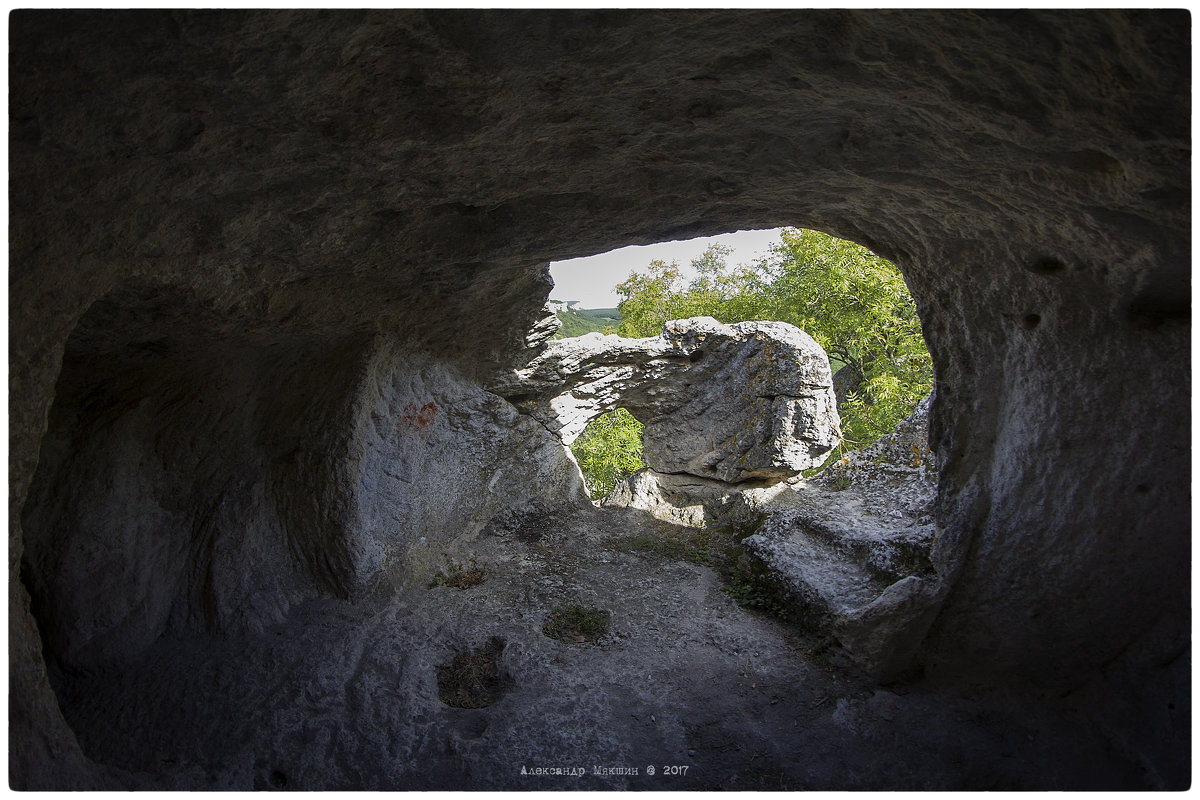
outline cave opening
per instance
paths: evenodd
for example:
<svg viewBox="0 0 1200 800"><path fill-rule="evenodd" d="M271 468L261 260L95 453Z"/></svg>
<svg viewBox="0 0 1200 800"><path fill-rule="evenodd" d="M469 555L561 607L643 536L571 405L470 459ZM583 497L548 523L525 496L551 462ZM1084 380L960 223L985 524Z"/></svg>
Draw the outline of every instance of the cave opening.
<svg viewBox="0 0 1200 800"><path fill-rule="evenodd" d="M769 232L779 237L754 263L731 266L729 246L705 241L686 274L676 260L652 259L642 272L625 262L618 306L597 310L590 321L599 328L580 336L555 335L514 385L524 409L569 446L597 507L635 512L662 523L606 540L609 546L714 569L721 590L745 609L770 612L838 645L850 662L878 678L903 676L936 611L939 577L932 558L938 462L929 445L928 422L934 373L915 306L899 268L864 247L814 231L792 228ZM564 298L549 306L568 331L587 323L586 308ZM611 524L637 528L630 517L609 517ZM794 323L815 330L823 345Z"/></svg>
<svg viewBox="0 0 1200 800"><path fill-rule="evenodd" d="M514 441L539 441L546 429L513 409L536 407L537 383L517 385L506 408L431 363L372 342L247 329L230 310L207 308L185 294L147 285L105 296L84 313L68 343L37 473L22 521L27 534L23 576L32 596L57 697L85 753L96 761L144 771L189 750L197 727L220 722L245 731L262 723L264 685L254 665L277 664L283 681L301 681L325 668L326 652L373 647L405 663L404 694L388 708L390 724L415 736L438 726L472 741L488 735L488 713L553 714L534 694L555 696L596 669L640 714L660 717L663 692L683 697L679 718L687 741L732 772L744 771L742 759L714 749L764 687L771 687L769 729L788 730L788 692L803 684L818 702L832 679L811 657L830 653L828 626L839 612L828 597L815 606L808 586L779 578L772 530L757 519L779 511L780 478L797 472L760 452L753 470L707 457L677 472L652 470L627 491L653 503L614 503L592 510L562 504L578 488L546 440L532 459L512 448L511 461L542 461L549 480L532 508L525 500L539 484L504 486L505 474L531 474L495 457L487 484L502 502L447 510L444 499L461 495L447 480L463 436L485 440L507 427ZM673 374L767 375L780 355L821 374L823 413L833 412L832 373L811 338L779 339L771 321L751 321L733 337L716 320L680 330L642 366ZM840 603L860 601L896 581L877 553L853 577L843 565ZM308 786L321 777L285 757L282 744L253 771L255 784ZM449 512L463 520L456 534L402 540L380 527L402 511L443 529ZM365 685L296 698L292 705L314 714L349 714ZM599 657L660 676L660 685L633 697ZM630 400L636 414L648 420L669 392L661 374ZM355 502L338 495L350 462L376 483ZM399 658L424 623L447 630L441 645ZM426 727L399 718L421 705L431 675L438 705ZM663 677L678 657L709 670L709 682ZM182 698L187 710L168 720L152 698L161 693ZM229 760L231 753L213 737L195 758L211 763ZM654 637L668 628L684 638L682 649L654 652ZM331 386L356 383L369 404L350 403ZM408 616L377 594L384 585L410 603ZM665 455L684 438L709 435L696 430L665 438ZM642 426L630 410L618 405L638 440ZM713 705L712 685L728 685L729 695ZM497 619L497 624L465 623L474 613ZM204 711L195 700L226 691ZM597 358L582 362L582 373L596 376ZM313 745L305 745L299 760L314 763ZM804 415L783 414L795 426Z"/></svg>
<svg viewBox="0 0 1200 800"><path fill-rule="evenodd" d="M16 788L647 788L1176 788L1190 780L1189 464L1188 361L1190 30L1186 12L544 11L253 12L249 14L33 11L13 13L11 75L10 779ZM515 387L546 285L542 255L795 219L858 239L905 266L939 370L930 439L937 448L936 520L918 515L891 536L926 500L914 492L846 532L869 493L898 489L851 454L802 487L779 475L778 448L720 451L700 426L653 436L658 462L638 501L669 516L673 497L703 494L753 548L732 594L697 559L723 546L696 536L662 553L611 538L670 523L635 505L595 510L545 403L555 376ZM828 634L795 638L762 614L774 601L759 564L787 580ZM719 369L718 338L739 336L704 323L668 332L681 351L656 370ZM873 453L916 474L934 462L901 435ZM803 423L798 394L771 390L780 418ZM870 679L822 669L844 651ZM651 777L642 753L664 754ZM553 773L585 762L587 775Z"/></svg>
<svg viewBox="0 0 1200 800"><path fill-rule="evenodd" d="M549 303L561 326L552 340L576 337L591 332L629 337L655 336L671 319L710 316L725 324L752 320L785 321L815 336L827 355L842 427L841 439L822 464L804 470L806 477L891 433L933 390L933 366L915 304L899 267L863 246L812 230L776 228L624 248L595 256L551 263L550 272L556 283ZM644 425L626 409L596 409L588 427L568 442L596 501L613 489L618 481L645 466L638 443ZM688 354L694 362L704 357L704 350L698 347Z"/></svg>

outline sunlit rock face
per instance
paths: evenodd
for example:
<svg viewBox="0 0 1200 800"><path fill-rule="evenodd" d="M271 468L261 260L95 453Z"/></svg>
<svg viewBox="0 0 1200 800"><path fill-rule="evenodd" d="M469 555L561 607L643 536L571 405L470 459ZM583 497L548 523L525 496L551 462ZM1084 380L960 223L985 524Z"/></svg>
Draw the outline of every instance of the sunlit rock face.
<svg viewBox="0 0 1200 800"><path fill-rule="evenodd" d="M881 681L894 680L912 668L915 652L933 620L938 605L937 578L929 557L936 530L932 514L936 493L936 457L928 447L928 417L932 397L927 397L890 433L867 448L849 453L812 479L740 486L644 468L623 481L600 503L605 507L636 508L675 525L736 531L742 547L760 563L773 582L778 597L807 628L835 639L856 666Z"/></svg>
<svg viewBox="0 0 1200 800"><path fill-rule="evenodd" d="M939 458L935 588L939 611L917 653L929 675L1050 685L1060 695L1086 683L1088 702L1157 775L1179 776L1186 725L1187 686L1190 512L1190 20L1185 12L628 12L90 12L15 11L10 18L10 768L14 787L94 787L111 778L81 754L46 678L46 658L96 664L133 656L161 625L181 636L222 636L223 624L249 629L288 613L296 597L343 596L405 580L422 538L435 547L482 525L494 509L578 498L569 461L547 462L554 437L481 387L495 375L536 358L548 262L636 243L794 224L857 240L900 266L918 304L938 380L930 440ZM81 600L96 580L114 586L103 610ZM444 495L421 493L443 475Z"/></svg>
<svg viewBox="0 0 1200 800"><path fill-rule="evenodd" d="M646 426L643 438L645 463L658 472L687 474L733 483L753 479L783 479L820 464L841 438L827 354L808 334L783 322L747 322L724 326L709 316L667 322L660 336L634 339L594 334L551 342L539 357L494 386L570 445L594 417L624 406Z"/></svg>

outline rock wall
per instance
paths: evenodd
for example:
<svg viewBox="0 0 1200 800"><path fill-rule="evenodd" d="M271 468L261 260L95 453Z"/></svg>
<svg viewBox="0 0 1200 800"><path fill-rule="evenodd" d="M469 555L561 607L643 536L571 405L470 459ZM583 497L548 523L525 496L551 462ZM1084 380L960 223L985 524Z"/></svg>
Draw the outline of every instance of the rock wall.
<svg viewBox="0 0 1200 800"><path fill-rule="evenodd" d="M359 571L365 583L425 578L461 540L470 538L498 515L533 508L568 508L589 503L578 467L560 440L500 397L484 390L445 363L408 353L391 342L383 342L374 353L359 395L352 457L358 481L353 491L357 512L351 526L360 555Z"/></svg>
<svg viewBox="0 0 1200 800"><path fill-rule="evenodd" d="M587 501L576 467L555 437L442 362L408 352L388 337L331 342L297 340L261 342L205 338L203 312L122 295L97 301L68 342L35 480L22 522L26 536L23 571L48 650L66 670L91 671L125 666L165 631L257 630L282 621L295 601L321 593L350 598L370 586L426 569L454 539L478 530L506 505L549 497L560 506ZM162 322L177 313L174 327L151 342L141 338L147 318Z"/></svg>
<svg viewBox="0 0 1200 800"><path fill-rule="evenodd" d="M931 563L931 549L938 533L933 516L936 491L937 456L928 448L931 396L926 398L890 433L864 449L847 454L804 485L745 493L740 503L763 520L744 545L774 570L810 620L828 630L858 667L882 681L893 680L911 670L948 587Z"/></svg>
<svg viewBox="0 0 1200 800"><path fill-rule="evenodd" d="M365 467L394 441L412 471L426 464L419 437L488 436L494 424L467 421L491 402L473 386L520 362L548 292L545 261L671 238L785 224L816 228L862 242L902 267L918 305L939 381L931 437L941 460L935 562L950 591L920 655L930 672L972 680L1024 680L1068 689L1089 680L1096 710L1123 696L1117 727L1178 730L1161 709L1183 704L1189 624L1190 28L1187 12L612 11L192 12L16 11L10 16L10 777L15 787L97 786L102 772L82 758L45 679L45 653L82 666L119 657L164 624L278 615L296 594L342 592L383 556L379 543L391 513L421 518L427 540L454 538L458 522L509 502L496 487L529 477L524 494L555 493L518 466L493 485L492 446L463 447L454 497L471 509L355 494ZM72 565L100 556L115 594L97 600ZM395 492L404 480L368 466L369 481ZM267 590L243 580L246 559L266 576ZM533 453L545 443L535 429L513 431ZM405 445L389 437L414 403ZM1160 757L1186 736L1153 736ZM459 418L444 412L441 390L464 410Z"/></svg>

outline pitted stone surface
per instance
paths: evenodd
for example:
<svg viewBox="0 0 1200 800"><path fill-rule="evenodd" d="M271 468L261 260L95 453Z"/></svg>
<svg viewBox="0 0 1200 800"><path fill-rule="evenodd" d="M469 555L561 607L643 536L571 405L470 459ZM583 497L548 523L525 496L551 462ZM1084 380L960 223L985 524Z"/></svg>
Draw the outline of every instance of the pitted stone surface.
<svg viewBox="0 0 1200 800"><path fill-rule="evenodd" d="M751 479L782 479L820 463L841 438L827 355L809 335L783 322L745 322L725 326L709 316L666 322L661 336L636 339L594 334L552 342L535 360L492 388L511 397L569 445L596 416L623 406L646 426L643 437L645 462L657 472L682 473L734 483Z"/></svg>
<svg viewBox="0 0 1200 800"><path fill-rule="evenodd" d="M932 397L927 397L889 434L867 448L850 453L808 481L797 479L768 486L738 486L644 469L625 479L602 502L602 506L638 509L667 522L695 527L722 527L754 531L740 542L745 549L756 556L784 589L789 601L812 628L832 633L859 668L882 679L893 678L909 668L936 612L940 582L930 559L936 529L932 515L936 492L936 457L928 446L928 413Z"/></svg>
<svg viewBox="0 0 1200 800"><path fill-rule="evenodd" d="M845 491L862 498L878 512L899 520L905 520L927 525L933 523L934 504L937 494L937 456L930 447L929 417L934 397L930 395L920 401L910 415L897 424L895 429L866 448L850 452L813 478L812 483L827 490Z"/></svg>
<svg viewBox="0 0 1200 800"><path fill-rule="evenodd" d="M934 559L945 599L919 657L929 673L974 684L1022 682L1061 694L1087 683L1085 713L1143 768L1142 785L1187 786L1190 521L1191 29L1187 11L285 11L16 11L9 17L10 783L16 788L126 788L133 778L85 759L45 677L58 651L80 658L97 621L127 633L130 646L151 640L140 599L159 616L169 594L176 633L202 652L296 611L295 599L409 585L420 554L446 549L506 508L576 501L558 440L480 389L492 375L526 363L550 288L545 263L630 245L780 225L811 227L859 241L900 266L920 310L938 381L930 437L940 459ZM44 556L79 537L111 546L112 615L44 599L51 583L66 591L98 580L88 561ZM357 667L311 645L286 690L350 682ZM1044 785L1079 785L1100 767L1052 757L1042 763ZM239 675L275 674L269 647L232 648L247 660L221 666ZM339 727L325 715L295 741L334 742ZM271 691L245 699L248 713L273 714ZM223 736L218 718L208 718L191 737ZM866 725L850 700L837 720ZM97 678L119 696L120 673Z"/></svg>
<svg viewBox="0 0 1200 800"><path fill-rule="evenodd" d="M932 397L927 397L890 433L868 447L849 454L804 484L747 492L738 497L745 508L740 512L761 515L757 532L742 543L777 574L801 604L834 635L858 666L882 680L892 679L909 668L935 616L942 585L930 558L937 531L932 512L936 496L936 456L928 446L928 416Z"/></svg>

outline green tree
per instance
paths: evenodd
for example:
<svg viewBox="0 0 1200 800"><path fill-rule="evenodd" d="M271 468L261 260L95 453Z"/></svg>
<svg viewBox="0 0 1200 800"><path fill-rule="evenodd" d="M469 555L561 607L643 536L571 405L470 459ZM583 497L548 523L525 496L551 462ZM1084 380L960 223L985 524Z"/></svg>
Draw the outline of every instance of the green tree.
<svg viewBox="0 0 1200 800"><path fill-rule="evenodd" d="M582 471L588 491L595 498L606 496L622 480L634 472L646 466L642 458L642 435L645 427L623 407L595 418L571 446L571 450Z"/></svg>
<svg viewBox="0 0 1200 800"><path fill-rule="evenodd" d="M697 277L685 282L682 270L676 262L666 263L659 260L651 262L645 274L633 272L626 281L617 285L616 290L623 298L618 307L621 319L618 331L622 336L642 337L659 335L666 321L696 316L712 316L723 322L766 319L764 287L756 271L745 267L731 268L726 261L730 248L714 244L690 263Z"/></svg>
<svg viewBox="0 0 1200 800"><path fill-rule="evenodd" d="M759 271L764 277L767 304L762 317L784 320L808 332L840 367L846 388L840 409L843 419L843 434L851 449L866 446L890 431L933 389L932 360L923 339L916 307L900 272L893 264L859 245L812 230L784 229L781 240L759 264Z"/></svg>
<svg viewBox="0 0 1200 800"><path fill-rule="evenodd" d="M657 335L666 321L694 316L705 313L694 297L690 296L680 266L674 261L668 263L657 259L649 263L645 273L632 272L627 280L617 286L616 291L624 298L618 305L621 321L618 330L619 335L629 337L641 337Z"/></svg>
<svg viewBox="0 0 1200 800"><path fill-rule="evenodd" d="M623 299L619 306L622 318L620 333L626 336L655 336L667 320L705 314L726 323L753 320L777 320L791 323L810 334L827 351L842 387L840 406L845 441L842 449L864 447L892 430L932 388L932 364L922 336L915 307L898 268L861 246L815 231L791 228L783 230L780 242L754 265L732 267L725 262L730 250L713 246L692 263L696 277L686 282L677 263L652 262L645 273L635 273L616 287Z"/></svg>

